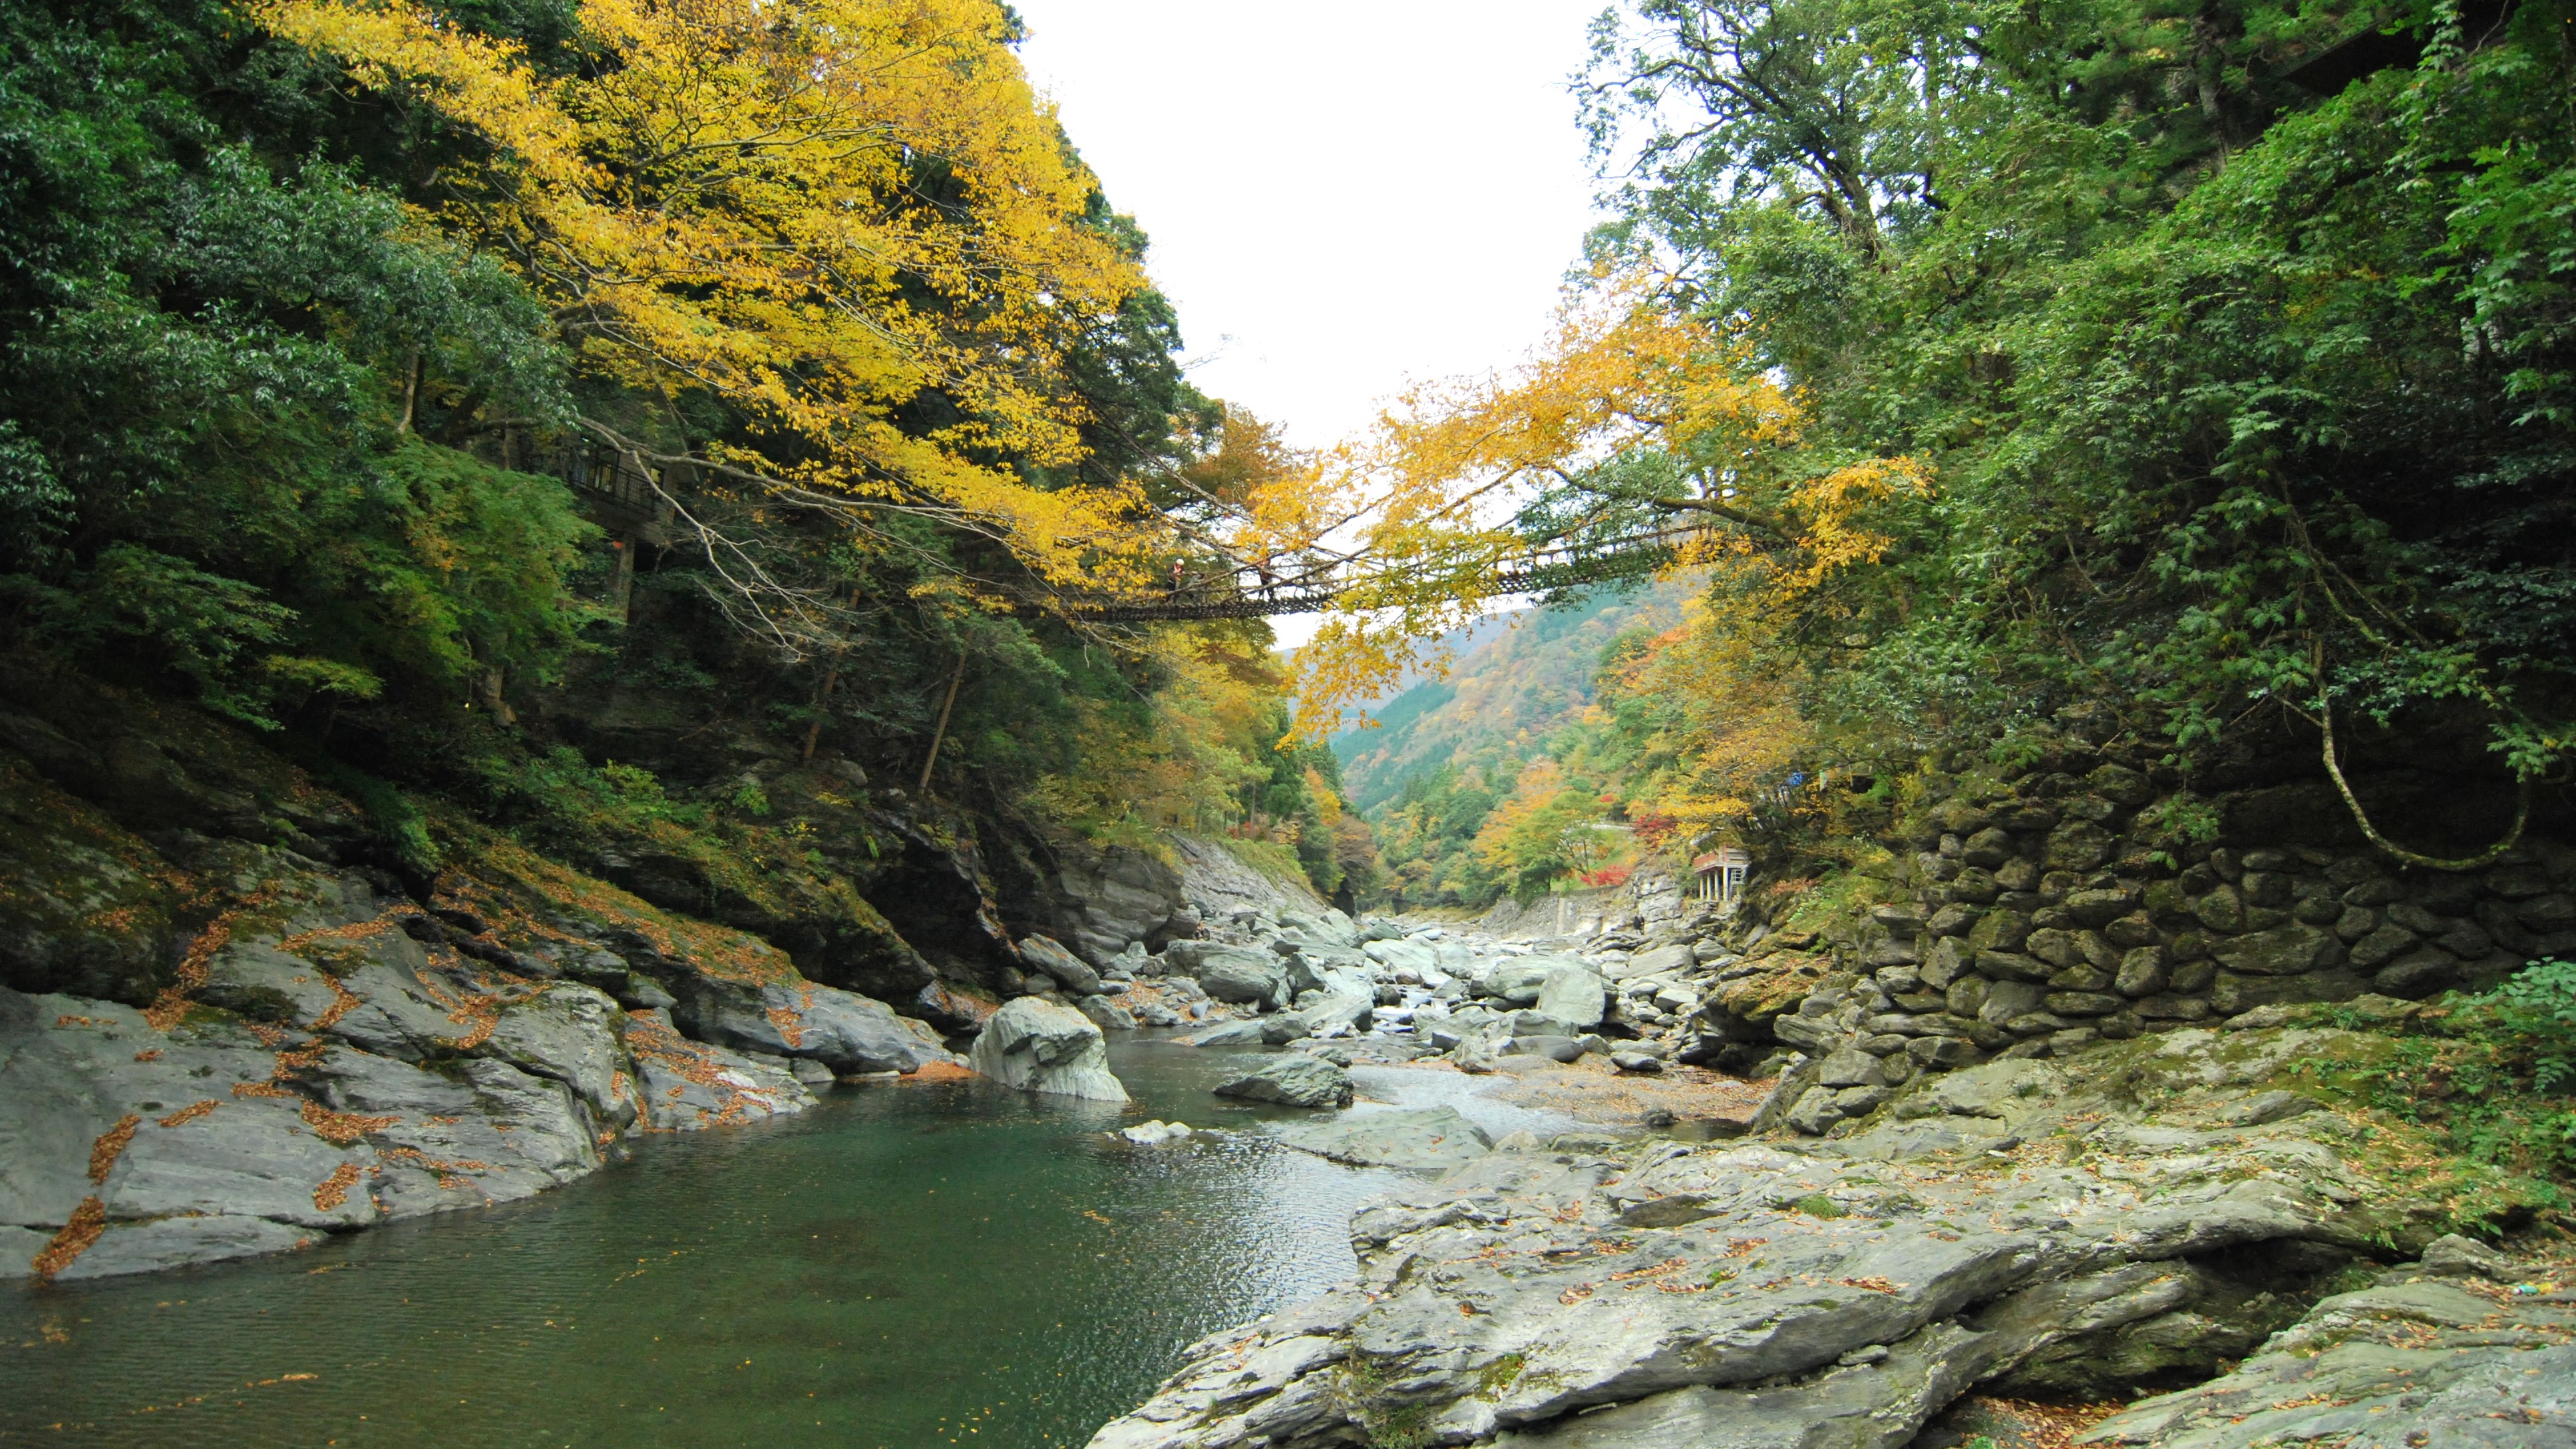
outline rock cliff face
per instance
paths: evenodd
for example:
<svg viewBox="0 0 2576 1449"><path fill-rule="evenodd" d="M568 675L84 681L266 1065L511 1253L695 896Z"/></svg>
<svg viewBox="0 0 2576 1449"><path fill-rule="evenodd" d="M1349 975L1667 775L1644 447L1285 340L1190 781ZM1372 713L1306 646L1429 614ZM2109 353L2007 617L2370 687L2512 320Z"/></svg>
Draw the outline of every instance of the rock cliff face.
<svg viewBox="0 0 2576 1449"><path fill-rule="evenodd" d="M1066 944L1095 967L1103 967L1135 945L1157 953L1171 940L1197 938L1209 925L1245 910L1274 916L1281 911L1319 912L1328 908L1302 881L1284 886L1248 866L1218 842L1174 834L1169 840L1175 864L1129 847L1102 849L1079 842L1020 843L1013 868L1004 872L1010 904L1005 912L1020 935L1045 935Z"/></svg>
<svg viewBox="0 0 2576 1449"><path fill-rule="evenodd" d="M278 1250L380 1221L519 1198L598 1169L628 1132L692 1130L803 1110L837 1073L905 1071L953 1059L934 1029L875 1000L805 979L784 950L754 934L677 914L460 820L437 821L449 864L433 875L404 877L360 809L253 743L192 713L92 690L50 695L95 709L86 731L20 708L0 712L0 1276L91 1277Z"/></svg>

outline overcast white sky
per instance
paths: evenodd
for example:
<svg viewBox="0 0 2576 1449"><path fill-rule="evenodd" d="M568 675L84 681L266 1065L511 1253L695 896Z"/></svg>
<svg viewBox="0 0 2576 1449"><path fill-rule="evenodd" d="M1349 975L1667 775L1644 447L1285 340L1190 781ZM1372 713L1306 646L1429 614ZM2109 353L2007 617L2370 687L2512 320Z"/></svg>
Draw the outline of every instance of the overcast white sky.
<svg viewBox="0 0 2576 1449"><path fill-rule="evenodd" d="M1409 380L1481 371L1515 362L1544 332L1559 285L1591 220L1589 179L1567 79L1584 64L1586 24L1602 0L1013 0L1032 33L1021 54L1118 209L1134 214L1152 239L1149 269L1177 307L1198 385L1286 426L1296 443L1321 446L1359 429ZM1282 619L1284 641L1307 633Z"/></svg>
<svg viewBox="0 0 2576 1449"><path fill-rule="evenodd" d="M1148 267L1177 305L1201 386L1286 424L1299 443L1324 444L1367 423L1376 402L1411 378L1480 370L1516 357L1537 338L1591 216L1583 147L1566 81L1584 62L1584 26L1602 0L1014 0L1033 33L1022 54L1117 207L1136 216L1154 241Z"/></svg>

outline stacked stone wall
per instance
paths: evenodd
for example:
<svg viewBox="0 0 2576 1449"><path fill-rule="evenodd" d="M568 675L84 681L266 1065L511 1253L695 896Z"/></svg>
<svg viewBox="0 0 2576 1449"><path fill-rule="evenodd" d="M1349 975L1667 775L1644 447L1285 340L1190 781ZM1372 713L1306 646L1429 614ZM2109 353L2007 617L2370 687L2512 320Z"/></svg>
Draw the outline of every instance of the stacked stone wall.
<svg viewBox="0 0 2576 1449"><path fill-rule="evenodd" d="M1746 919L1728 933L1739 951L1703 1010L1703 1058L1745 1066L1765 1039L1794 1051L1779 1115L1810 1133L1867 1113L1912 1075L1997 1058L2045 1057L2147 1032L2214 1024L2266 1006L2428 996L2491 985L2536 958L2576 955L2576 852L2555 841L2529 839L2485 868L2464 873L2405 867L2371 847L2221 838L2194 843L2175 820L2216 811L2145 769L2102 761L2081 772L2041 768L2008 782L1966 782L1910 814L1887 844L1896 858L1880 870L1881 898L1815 940L1766 931Z"/></svg>

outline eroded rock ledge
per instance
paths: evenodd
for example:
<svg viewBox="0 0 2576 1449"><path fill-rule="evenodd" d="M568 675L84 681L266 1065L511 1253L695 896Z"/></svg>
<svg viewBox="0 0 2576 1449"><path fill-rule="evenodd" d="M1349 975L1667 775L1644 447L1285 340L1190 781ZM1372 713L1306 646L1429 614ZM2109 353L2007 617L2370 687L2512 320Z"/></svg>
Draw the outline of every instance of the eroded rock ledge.
<svg viewBox="0 0 2576 1449"><path fill-rule="evenodd" d="M1698 1147L1514 1136L1489 1155L1363 1211L1352 1225L1361 1277L1307 1304L1198 1344L1154 1399L1099 1431L1093 1449L1356 1445L1900 1446L1969 1389L2042 1398L2144 1399L2093 1437L2120 1444L2251 1445L2256 1421L2386 1387L2383 1358L2340 1366L2298 1355L2403 1320L2431 1366L2469 1363L2442 1334L2481 1334L2492 1362L2431 1375L2423 1393L2389 1392L2370 1443L2560 1443L2575 1434L2560 1385L2524 1401L2576 1328L2567 1296L2449 1285L2428 1297L2387 1268L2459 1228L2509 1221L2537 1206L2547 1190L2492 1169L2442 1162L2405 1123L2334 1105L2336 1075L2370 1071L2388 1043L2368 1033L2274 1025L2232 1032L2190 1029L2091 1047L2060 1062L2004 1059L1909 1083L1866 1130L1824 1141L1790 1138ZM2426 1425L2459 1426L2490 1410L2521 1415L2515 1437L2408 1439ZM2279 1090L2294 1063L2309 1063L2314 1095ZM2511 1278L2520 1270L2498 1259L2480 1271Z"/></svg>
<svg viewBox="0 0 2576 1449"><path fill-rule="evenodd" d="M67 952L115 944L140 882L157 881L230 901L186 946L145 1005L0 987L0 1277L98 1277L277 1251L381 1221L520 1198L598 1170L622 1135L750 1122L812 1105L809 1087L848 1073L909 1071L954 1060L932 1028L867 998L802 980L784 955L753 937L676 917L492 839L480 841L474 868L445 873L424 904L375 871L334 869L292 849L174 835L156 846L93 815L80 820L100 855L56 854L51 875L19 878L60 907Z"/></svg>

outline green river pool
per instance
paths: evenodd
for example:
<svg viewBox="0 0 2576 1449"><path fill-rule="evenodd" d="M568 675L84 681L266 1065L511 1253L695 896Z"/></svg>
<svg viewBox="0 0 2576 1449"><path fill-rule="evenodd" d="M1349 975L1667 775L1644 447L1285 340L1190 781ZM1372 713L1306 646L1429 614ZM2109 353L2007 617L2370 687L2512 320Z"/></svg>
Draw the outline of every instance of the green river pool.
<svg viewBox="0 0 2576 1449"><path fill-rule="evenodd" d="M0 1292L0 1444L391 1446L984 1446L995 1449L1082 1445L1098 1425L1148 1396L1189 1341L1307 1296L1352 1271L1348 1216L1398 1175L1335 1165L1246 1131L1139 1149L1109 1131L1153 1116L1237 1130L1264 1116L1207 1094L1243 1058L1132 1039L1112 1045L1112 1064L1137 1099L1127 1108L1018 1094L977 1081L840 1087L803 1116L731 1130L636 1139L628 1161L534 1200L364 1230L295 1254L178 1272ZM1453 1096L1467 1080L1444 1072L1364 1072L1379 1097Z"/></svg>

